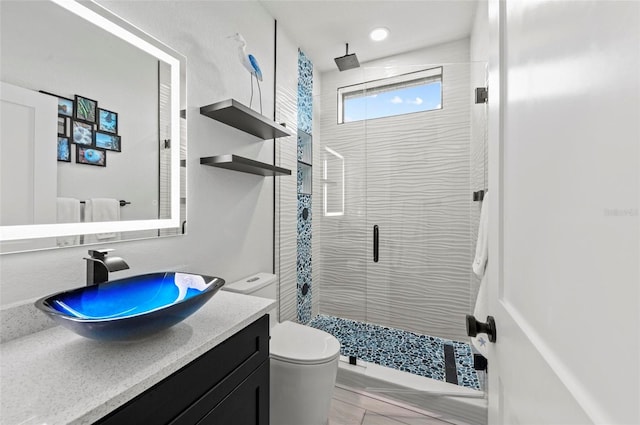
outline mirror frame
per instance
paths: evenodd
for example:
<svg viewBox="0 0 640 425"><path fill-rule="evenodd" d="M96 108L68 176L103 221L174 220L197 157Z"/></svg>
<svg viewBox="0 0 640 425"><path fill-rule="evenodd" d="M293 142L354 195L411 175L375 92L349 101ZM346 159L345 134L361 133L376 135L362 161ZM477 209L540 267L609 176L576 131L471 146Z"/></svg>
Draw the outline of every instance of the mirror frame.
<svg viewBox="0 0 640 425"><path fill-rule="evenodd" d="M102 29L139 48L145 52L167 63L171 70L171 98L170 102L171 116L171 140L181 141L181 110L186 110L186 57L119 17L102 6L92 1L60 0L50 0L50 1L92 23ZM180 228L180 143L171 143L171 219L133 220L110 222L91 222L0 226L0 241L10 241L97 233Z"/></svg>

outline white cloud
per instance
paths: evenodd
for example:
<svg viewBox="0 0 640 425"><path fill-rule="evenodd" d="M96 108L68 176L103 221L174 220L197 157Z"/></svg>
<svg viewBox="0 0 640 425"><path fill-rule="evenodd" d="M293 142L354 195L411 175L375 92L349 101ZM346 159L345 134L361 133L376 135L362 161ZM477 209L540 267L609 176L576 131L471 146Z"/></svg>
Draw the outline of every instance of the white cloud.
<svg viewBox="0 0 640 425"><path fill-rule="evenodd" d="M396 104L404 103L403 102L403 101L399 96L395 96L395 97L391 99L391 103Z"/></svg>
<svg viewBox="0 0 640 425"><path fill-rule="evenodd" d="M443 108L442 107L442 106L443 105L439 104L434 108L439 109Z"/></svg>
<svg viewBox="0 0 640 425"><path fill-rule="evenodd" d="M407 103L411 104L420 105L424 102L423 101L420 97L416 97L415 100L408 100Z"/></svg>

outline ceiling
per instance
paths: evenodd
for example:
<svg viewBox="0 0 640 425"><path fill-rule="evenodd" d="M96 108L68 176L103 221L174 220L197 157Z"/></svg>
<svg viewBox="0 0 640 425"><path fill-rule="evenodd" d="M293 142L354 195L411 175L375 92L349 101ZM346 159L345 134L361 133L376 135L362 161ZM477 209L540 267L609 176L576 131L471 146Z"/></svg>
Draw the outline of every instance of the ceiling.
<svg viewBox="0 0 640 425"><path fill-rule="evenodd" d="M331 0L259 0L270 13L277 19L278 23L309 57L320 72L337 69L333 58L345 55L345 43L349 42L349 53L356 53L360 63L441 43L461 39L469 36L478 0L417 0L407 1L389 0L385 1L367 0L342 1ZM369 33L372 29L381 26L387 27L390 31L389 38L380 42L374 42L369 37Z"/></svg>

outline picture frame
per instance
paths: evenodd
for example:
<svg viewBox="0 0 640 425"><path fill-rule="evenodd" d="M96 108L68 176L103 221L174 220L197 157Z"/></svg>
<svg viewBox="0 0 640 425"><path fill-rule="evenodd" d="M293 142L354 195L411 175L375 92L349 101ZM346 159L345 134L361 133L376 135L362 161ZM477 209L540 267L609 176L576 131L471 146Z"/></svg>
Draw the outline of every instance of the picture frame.
<svg viewBox="0 0 640 425"><path fill-rule="evenodd" d="M97 116L98 102L93 100L79 95L75 95L74 110L75 113L74 118L77 120L93 123L96 123Z"/></svg>
<svg viewBox="0 0 640 425"><path fill-rule="evenodd" d="M89 147L81 145L76 145L76 163L95 166L106 167L106 150L93 147Z"/></svg>
<svg viewBox="0 0 640 425"><path fill-rule="evenodd" d="M74 101L70 99L58 96L58 115L61 116L72 118L74 113L75 108Z"/></svg>
<svg viewBox="0 0 640 425"><path fill-rule="evenodd" d="M68 137L68 121L67 117L61 115L57 116L58 136Z"/></svg>
<svg viewBox="0 0 640 425"><path fill-rule="evenodd" d="M64 162L71 162L71 145L69 137L63 136L58 136L57 141L57 161Z"/></svg>
<svg viewBox="0 0 640 425"><path fill-rule="evenodd" d="M121 152L121 136L100 131L96 131L94 134L94 146L103 149L112 151Z"/></svg>
<svg viewBox="0 0 640 425"><path fill-rule="evenodd" d="M72 142L76 144L81 145L93 146L94 140L94 129L93 124L87 123L80 121L72 120Z"/></svg>
<svg viewBox="0 0 640 425"><path fill-rule="evenodd" d="M118 113L104 109L98 107L98 115L97 130L102 132L114 134L118 134Z"/></svg>

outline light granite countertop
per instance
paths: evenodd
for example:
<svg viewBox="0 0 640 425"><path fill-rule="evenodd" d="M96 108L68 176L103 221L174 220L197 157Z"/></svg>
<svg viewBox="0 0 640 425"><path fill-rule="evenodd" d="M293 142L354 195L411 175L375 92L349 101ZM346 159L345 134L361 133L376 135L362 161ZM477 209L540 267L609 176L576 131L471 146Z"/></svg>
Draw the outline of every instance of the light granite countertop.
<svg viewBox="0 0 640 425"><path fill-rule="evenodd" d="M95 341L79 336L64 328L56 326L0 344L0 425L61 424L90 424L109 413L222 342L269 311L276 304L272 300L220 291L205 305L184 321L146 340L127 343L108 343Z"/></svg>

